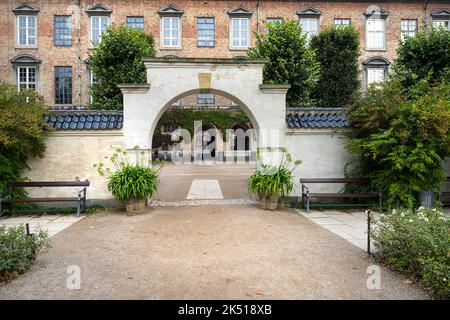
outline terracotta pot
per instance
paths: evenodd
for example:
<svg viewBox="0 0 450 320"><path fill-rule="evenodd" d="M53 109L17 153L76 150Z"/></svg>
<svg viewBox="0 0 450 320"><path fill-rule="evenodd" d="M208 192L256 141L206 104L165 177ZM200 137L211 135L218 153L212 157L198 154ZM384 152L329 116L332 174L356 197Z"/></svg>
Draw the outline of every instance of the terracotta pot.
<svg viewBox="0 0 450 320"><path fill-rule="evenodd" d="M275 197L269 197L267 200L267 205L266 209L272 210L276 210L278 207L278 201L279 197L277 196L273 196Z"/></svg>
<svg viewBox="0 0 450 320"><path fill-rule="evenodd" d="M146 199L137 199L133 198L133 199L128 200L126 204L126 211L132 213L140 213L144 211L146 206Z"/></svg>
<svg viewBox="0 0 450 320"><path fill-rule="evenodd" d="M261 209L265 209L263 210L267 209L267 198L262 196L260 196L259 208Z"/></svg>

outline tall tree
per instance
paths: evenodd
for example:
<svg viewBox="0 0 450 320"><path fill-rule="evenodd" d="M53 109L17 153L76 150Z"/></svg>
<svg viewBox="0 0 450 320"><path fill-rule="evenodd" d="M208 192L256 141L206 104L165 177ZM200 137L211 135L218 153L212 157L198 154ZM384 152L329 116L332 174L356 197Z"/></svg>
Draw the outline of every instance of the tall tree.
<svg viewBox="0 0 450 320"><path fill-rule="evenodd" d="M296 105L308 103L317 78L319 66L315 59L314 52L307 42L307 35L301 31L301 27L297 21L284 20L283 23L273 23L269 25L267 32L263 35L256 34L256 46L250 49L248 54L250 58L264 58L268 60L263 71L264 82L281 84L286 83L292 85L287 94L287 101L288 105Z"/></svg>
<svg viewBox="0 0 450 320"><path fill-rule="evenodd" d="M48 129L47 124L44 119L44 115L47 111L43 98L35 93L30 91L18 91L16 86L0 84L0 193L5 190L8 182L20 180L23 170L28 169L27 161L30 157L43 156L45 149L45 136Z"/></svg>
<svg viewBox="0 0 450 320"><path fill-rule="evenodd" d="M152 35L143 32L139 30L126 28L124 25L108 27L108 32L102 36L101 42L94 49L90 59L92 70L95 76L95 83L91 85L91 92L93 100L89 107L93 109L123 109L123 98L122 93L116 85L120 83L146 83L146 69L142 59L146 57L154 57L156 52Z"/></svg>
<svg viewBox="0 0 450 320"><path fill-rule="evenodd" d="M443 80L450 82L450 30L443 28L434 28L427 33L421 32L414 37L409 37L401 42L397 50L397 59L394 65L395 74L404 78L404 83L405 87L413 85L428 76L430 82L433 83Z"/></svg>
<svg viewBox="0 0 450 320"><path fill-rule="evenodd" d="M311 39L311 45L315 50L316 58L320 65L320 72L318 81L314 91L313 96L318 106L327 107L344 107L350 102L352 95L360 88L358 59L360 51L359 36L358 32L351 26L327 28Z"/></svg>

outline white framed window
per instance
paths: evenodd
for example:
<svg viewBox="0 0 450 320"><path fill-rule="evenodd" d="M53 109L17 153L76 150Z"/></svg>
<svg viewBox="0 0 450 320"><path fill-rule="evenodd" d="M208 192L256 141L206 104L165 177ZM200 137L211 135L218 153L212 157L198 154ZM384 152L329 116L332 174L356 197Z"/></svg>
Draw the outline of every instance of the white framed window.
<svg viewBox="0 0 450 320"><path fill-rule="evenodd" d="M34 15L17 15L17 41L18 45L23 46L35 46L37 43L37 17Z"/></svg>
<svg viewBox="0 0 450 320"><path fill-rule="evenodd" d="M434 20L433 21L433 27L438 28L443 27L448 29L449 31L450 29L450 20L438 19Z"/></svg>
<svg viewBox="0 0 450 320"><path fill-rule="evenodd" d="M91 39L90 39L92 44L96 45L100 43L101 39L101 35L107 32L107 29L109 25L110 20L108 16L91 16L90 19L90 24L91 30L90 35Z"/></svg>
<svg viewBox="0 0 450 320"><path fill-rule="evenodd" d="M249 18L243 17L237 18L231 18L231 41L230 46L233 48L248 48L250 39L249 40L250 35L249 28Z"/></svg>
<svg viewBox="0 0 450 320"><path fill-rule="evenodd" d="M178 17L166 16L168 17L161 17L161 46L169 48L179 48L180 46L181 31L180 24L180 18Z"/></svg>
<svg viewBox="0 0 450 320"><path fill-rule="evenodd" d="M17 83L18 89L19 91L26 90L36 91L37 85L37 67L31 66L18 66L16 70L17 70Z"/></svg>
<svg viewBox="0 0 450 320"><path fill-rule="evenodd" d="M366 21L366 49L373 50L386 50L385 39L385 19L379 18L368 18Z"/></svg>
<svg viewBox="0 0 450 320"><path fill-rule="evenodd" d="M334 21L334 25L337 27L343 26L347 26L351 25L351 19L347 18L335 18Z"/></svg>
<svg viewBox="0 0 450 320"><path fill-rule="evenodd" d="M405 19L401 20L401 40L403 40L407 38L408 37L414 37L417 33L417 20L413 19Z"/></svg>
<svg viewBox="0 0 450 320"><path fill-rule="evenodd" d="M299 20L302 31L306 33L307 35L307 39L308 43L309 43L312 37L318 34L319 28L319 18L313 17L301 17Z"/></svg>
<svg viewBox="0 0 450 320"><path fill-rule="evenodd" d="M367 70L367 86L369 86L372 84L380 83L384 81L385 81L386 72L386 68L382 67L368 67Z"/></svg>

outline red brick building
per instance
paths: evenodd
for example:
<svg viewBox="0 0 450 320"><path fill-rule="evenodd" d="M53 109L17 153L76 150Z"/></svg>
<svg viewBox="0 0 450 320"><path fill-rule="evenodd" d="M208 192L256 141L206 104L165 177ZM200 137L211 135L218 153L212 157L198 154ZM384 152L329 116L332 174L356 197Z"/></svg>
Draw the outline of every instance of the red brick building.
<svg viewBox="0 0 450 320"><path fill-rule="evenodd" d="M282 19L299 19L304 31L312 35L334 24L352 24L360 32L361 48L361 64L363 83L381 81L385 76L389 65L395 58L395 50L401 37L414 35L418 31L437 25L450 26L450 1L327 1L283 1L263 0L245 1L197 0L193 1L181 0L172 1L152 0L104 0L100 3L95 0L30 0L25 3L12 0L1 0L0 5L0 82L14 83L23 88L34 89L43 95L48 105L59 108L69 108L83 106L89 102L88 86L92 81L88 60L90 51L108 25L124 23L128 26L141 29L154 35L159 56L173 55L183 57L228 57L245 56L247 48L252 46L255 40L254 32L265 32L267 22ZM208 101L209 97L203 97L198 101Z"/></svg>

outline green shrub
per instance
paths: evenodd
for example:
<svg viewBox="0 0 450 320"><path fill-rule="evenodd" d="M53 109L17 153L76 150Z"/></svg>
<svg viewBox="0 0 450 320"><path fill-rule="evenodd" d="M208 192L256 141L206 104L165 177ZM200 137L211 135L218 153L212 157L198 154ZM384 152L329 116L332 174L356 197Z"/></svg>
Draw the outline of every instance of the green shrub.
<svg viewBox="0 0 450 320"><path fill-rule="evenodd" d="M49 129L44 119L44 114L48 111L42 97L31 91L18 91L16 86L10 85L0 84L0 194L6 190L7 182L21 180L23 170L28 168L26 161L30 158L36 156L43 157L45 149L45 139L46 133ZM19 189L19 194L22 194Z"/></svg>
<svg viewBox="0 0 450 320"><path fill-rule="evenodd" d="M108 188L117 200L124 202L133 199L144 199L151 196L156 192L158 185L158 177L159 171L144 163L144 153L137 150L137 158L135 163L130 163L126 152L118 148L111 158L111 160L117 170L113 172L108 168L105 169L102 162L93 166L97 167L99 174L107 178L108 182Z"/></svg>
<svg viewBox="0 0 450 320"><path fill-rule="evenodd" d="M281 149L282 154L281 163L275 166L267 164L261 164L257 170L251 175L248 181L248 188L249 192L256 192L261 198L278 197L283 198L289 195L294 186L294 176L293 172L295 169L301 162L300 160L292 161L291 155L284 149Z"/></svg>
<svg viewBox="0 0 450 320"><path fill-rule="evenodd" d="M418 191L436 189L441 186L444 175L442 163L445 158L450 155L450 85L445 83L430 84L426 79L411 87L406 94L401 80L395 78L370 89L365 94L360 96L349 109L349 120L352 126L347 144L349 151L358 157L358 167L362 176L370 177L375 187L383 191L383 197L388 207L414 207L417 203L416 196Z"/></svg>
<svg viewBox="0 0 450 320"><path fill-rule="evenodd" d="M35 260L38 252L48 244L48 236L46 231L39 229L31 236L27 235L26 229L24 225L12 228L7 228L0 224L0 281L6 281L19 275L27 270Z"/></svg>
<svg viewBox="0 0 450 320"><path fill-rule="evenodd" d="M334 27L325 29L316 36L312 38L311 43L312 48L314 48L317 61L320 63L320 70L318 82L313 92L313 96L318 106L327 107L344 107L349 103L354 93L360 88L359 73L359 65L358 60L360 52L359 37L359 33L351 26L345 27Z"/></svg>
<svg viewBox="0 0 450 320"><path fill-rule="evenodd" d="M263 35L256 34L256 46L248 51L249 58L263 58L268 60L264 67L263 76L265 83L280 84L290 84L291 86L287 93L287 105L295 105L307 103L311 97L311 93L315 85L317 78L319 66L315 59L314 50L307 43L307 34L302 32L298 21L286 20L282 23L270 24L267 32Z"/></svg>
<svg viewBox="0 0 450 320"><path fill-rule="evenodd" d="M448 298L450 297L450 221L446 215L436 210L420 208L417 212L410 210L393 210L391 214L382 215L380 219L375 223L372 234L378 253L378 257L391 266L400 271L406 272L416 277L437 296Z"/></svg>
<svg viewBox="0 0 450 320"><path fill-rule="evenodd" d="M90 106L91 109L123 109L123 94L116 84L125 83L147 83L146 68L141 58L151 57L155 56L156 51L154 45L154 40L152 36L139 30L126 28L123 24L119 26L111 26L106 34L102 35L102 41L94 48L90 58L91 69L95 76L95 82L90 88L93 100Z"/></svg>

